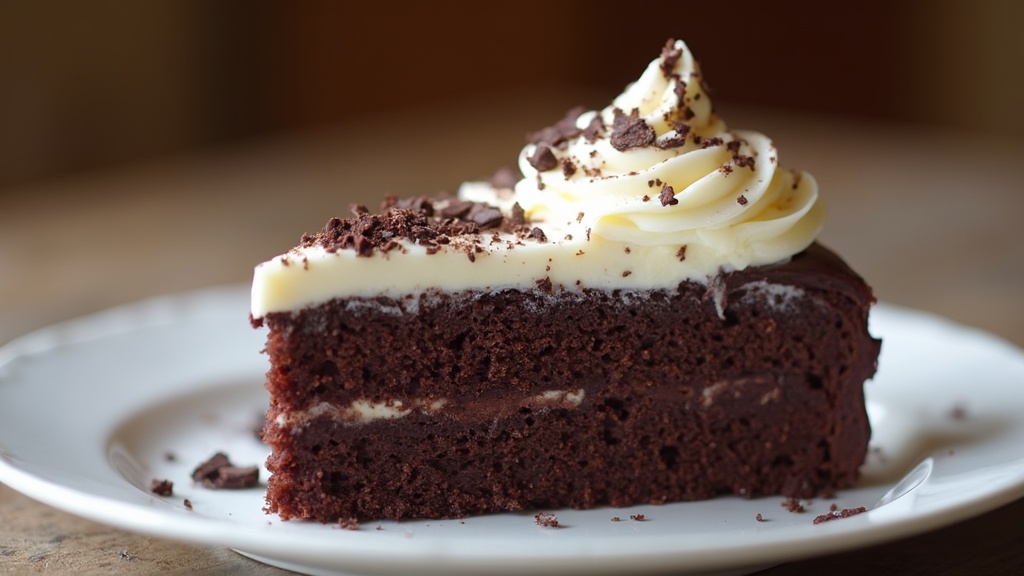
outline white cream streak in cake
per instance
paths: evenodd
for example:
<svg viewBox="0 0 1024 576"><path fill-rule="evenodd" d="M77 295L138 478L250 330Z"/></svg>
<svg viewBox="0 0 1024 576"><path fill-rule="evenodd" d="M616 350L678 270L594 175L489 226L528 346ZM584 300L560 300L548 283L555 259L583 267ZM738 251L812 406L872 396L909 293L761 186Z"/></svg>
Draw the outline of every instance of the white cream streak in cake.
<svg viewBox="0 0 1024 576"><path fill-rule="evenodd" d="M331 252L316 246L295 249L256 267L252 291L252 316L258 319L271 312L294 311L338 298L417 295L432 290L455 292L468 290L531 289L546 278L557 291L673 289L684 281L706 282L721 272L785 261L811 244L823 225L824 211L812 176L779 167L777 151L769 138L756 132L730 131L713 111L694 58L682 41L677 41L606 109L581 113L574 122L581 133L549 148L553 161L537 162L538 144L527 145L518 157L523 177L512 189L499 190L487 183L464 183L458 193L462 199L491 204L508 216L517 202L531 225L544 231L545 240L484 233L469 240L483 249L470 258L460 241L438 247L435 253L406 240L399 249L362 256L350 249ZM640 122L640 146L630 142L628 124Z"/></svg>
<svg viewBox="0 0 1024 576"><path fill-rule="evenodd" d="M416 411L426 414L436 414L455 405L446 399L415 399L408 401L395 400L387 402L374 402L367 399L358 399L343 407L326 402L321 402L307 409L280 413L275 417L275 424L285 428L292 428L305 425L314 420L325 418L338 422L353 425L367 424L375 421L402 418ZM513 401L496 402L495 416L500 413L504 404L513 405L517 408L524 407L540 410L555 408L577 408L585 399L585 391L581 388L573 390L548 390L536 395L526 397L517 402Z"/></svg>

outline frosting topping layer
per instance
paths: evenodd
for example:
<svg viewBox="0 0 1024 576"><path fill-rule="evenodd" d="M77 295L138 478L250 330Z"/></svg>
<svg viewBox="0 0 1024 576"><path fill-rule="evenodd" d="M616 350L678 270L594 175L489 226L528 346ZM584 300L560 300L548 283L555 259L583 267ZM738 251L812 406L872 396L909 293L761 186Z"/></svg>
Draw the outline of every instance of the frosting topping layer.
<svg viewBox="0 0 1024 576"><path fill-rule="evenodd" d="M672 288L684 280L704 282L719 272L783 261L809 246L822 228L824 214L815 180L808 174L779 167L777 151L769 138L756 132L729 130L713 109L694 58L682 41L670 41L642 75L607 107L598 111L571 110L560 122L533 135L519 155L518 166L523 178L464 183L456 198L389 200L380 216L357 207L351 220L332 220L319 235L304 237L300 246L255 268L251 314L257 319L270 312L296 310L335 298L415 295L430 291L488 290L506 288L547 290L612 289L633 290Z"/></svg>

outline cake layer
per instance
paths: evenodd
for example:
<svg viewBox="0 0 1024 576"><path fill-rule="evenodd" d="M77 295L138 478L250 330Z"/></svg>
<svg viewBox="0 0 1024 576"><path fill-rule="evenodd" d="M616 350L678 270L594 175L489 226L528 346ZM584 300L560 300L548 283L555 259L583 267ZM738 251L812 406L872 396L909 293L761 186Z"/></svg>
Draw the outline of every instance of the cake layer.
<svg viewBox="0 0 1024 576"><path fill-rule="evenodd" d="M451 517L491 511L560 506L584 507L705 498L720 493L809 496L853 484L865 454L870 431L863 403L862 383L873 374L879 345L866 331L871 290L834 255L815 244L786 263L725 273L706 283L684 282L675 290L549 292L543 289L425 295L410 299L342 299L300 311L267 314L271 404L264 438L272 448L267 508L285 518L308 518Z"/></svg>

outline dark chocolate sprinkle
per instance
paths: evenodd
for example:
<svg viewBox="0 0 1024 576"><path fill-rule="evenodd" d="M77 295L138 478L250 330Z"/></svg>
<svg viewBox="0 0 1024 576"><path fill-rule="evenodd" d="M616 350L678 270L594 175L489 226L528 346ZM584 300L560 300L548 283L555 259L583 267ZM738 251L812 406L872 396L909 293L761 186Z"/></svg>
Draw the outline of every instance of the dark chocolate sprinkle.
<svg viewBox="0 0 1024 576"><path fill-rule="evenodd" d="M527 139L529 143L536 144L546 143L550 146L557 146L569 139L579 136L583 131L576 127L576 121L585 109L580 105L569 110L564 117L554 124L530 135Z"/></svg>
<svg viewBox="0 0 1024 576"><path fill-rule="evenodd" d="M634 109L628 116L621 111L616 108L610 141L613 147L619 151L625 151L633 148L649 146L653 144L656 138L656 133L639 115L638 110Z"/></svg>
<svg viewBox="0 0 1024 576"><path fill-rule="evenodd" d="M539 172L543 172L557 167L559 163L549 145L545 143L539 143L536 147L533 155L527 158L528 162Z"/></svg>
<svg viewBox="0 0 1024 576"><path fill-rule="evenodd" d="M671 185L666 184L662 189L659 195L659 199L662 205L665 206L675 205L679 202L674 196L674 190Z"/></svg>
<svg viewBox="0 0 1024 576"><path fill-rule="evenodd" d="M192 479L208 488L215 489L231 489L248 488L258 485L258 476L259 472L257 466L241 467L235 467L224 453L218 452L207 461L199 465L193 472Z"/></svg>
<svg viewBox="0 0 1024 576"><path fill-rule="evenodd" d="M682 50L674 48L675 40L670 38L662 49L660 67L664 76L669 79L675 66L682 54Z"/></svg>
<svg viewBox="0 0 1024 576"><path fill-rule="evenodd" d="M596 113L582 133L587 142L592 144L600 138L605 130L601 118Z"/></svg>
<svg viewBox="0 0 1024 576"><path fill-rule="evenodd" d="M576 167L574 163L569 158L565 158L561 160L561 165L563 176L567 179L571 177L576 171Z"/></svg>
<svg viewBox="0 0 1024 576"><path fill-rule="evenodd" d="M161 480L159 479L152 479L150 489L151 493L161 496L171 496L173 493L173 482L166 479Z"/></svg>

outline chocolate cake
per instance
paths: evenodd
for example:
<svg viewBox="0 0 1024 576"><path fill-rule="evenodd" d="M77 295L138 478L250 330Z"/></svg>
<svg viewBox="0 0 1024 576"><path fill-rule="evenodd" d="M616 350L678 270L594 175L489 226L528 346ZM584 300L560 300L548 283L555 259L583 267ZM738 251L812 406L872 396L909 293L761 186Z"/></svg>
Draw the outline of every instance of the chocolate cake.
<svg viewBox="0 0 1024 576"><path fill-rule="evenodd" d="M879 344L866 330L872 290L834 254L814 241L824 216L812 177L780 167L770 139L753 132L730 131L712 111L696 64L683 42L670 41L637 82L602 111L573 110L556 124L533 135L520 156L518 174L463 185L457 196L385 200L378 212L357 205L348 219L335 218L288 253L257 266L253 287L252 323L268 328L270 404L263 436L270 448L267 510L285 519L449 518L497 511L617 506L710 498L720 494L810 497L854 484L870 434L862 385L874 373Z"/></svg>

